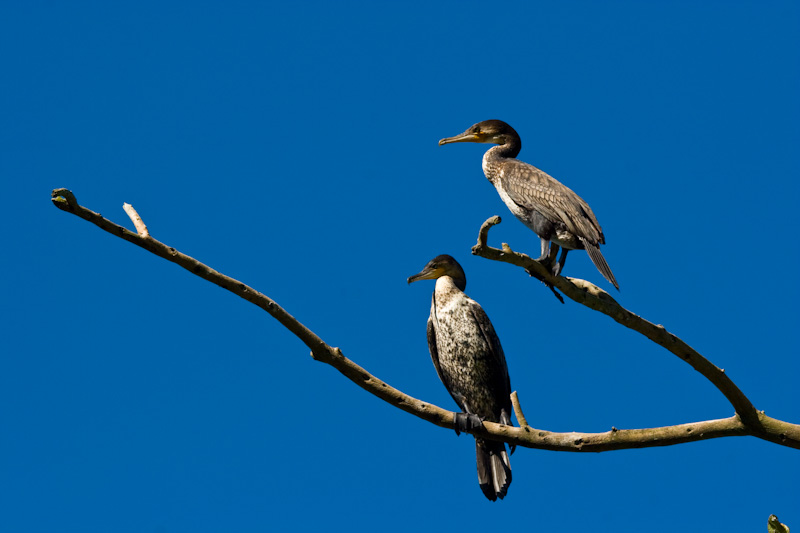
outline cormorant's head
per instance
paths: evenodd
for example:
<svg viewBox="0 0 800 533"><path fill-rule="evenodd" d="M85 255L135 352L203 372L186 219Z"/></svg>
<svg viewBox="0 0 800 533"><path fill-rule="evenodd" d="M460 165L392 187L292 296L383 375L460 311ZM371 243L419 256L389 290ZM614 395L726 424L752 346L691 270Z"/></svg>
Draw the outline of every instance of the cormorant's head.
<svg viewBox="0 0 800 533"><path fill-rule="evenodd" d="M486 143L502 145L512 141L519 142L519 136L515 130L505 122L498 120L486 120L470 127L462 134L440 140L438 145L460 142L465 142Z"/></svg>
<svg viewBox="0 0 800 533"><path fill-rule="evenodd" d="M408 278L408 284L421 280L437 279L443 276L448 276L452 278L459 289L463 291L466 286L466 276L461 266L454 258L449 255L439 255L427 263L421 272Z"/></svg>

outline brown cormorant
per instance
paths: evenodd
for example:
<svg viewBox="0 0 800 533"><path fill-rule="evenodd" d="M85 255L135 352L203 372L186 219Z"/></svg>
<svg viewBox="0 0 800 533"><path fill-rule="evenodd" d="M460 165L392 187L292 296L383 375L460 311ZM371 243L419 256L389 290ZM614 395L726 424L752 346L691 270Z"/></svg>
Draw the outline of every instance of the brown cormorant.
<svg viewBox="0 0 800 533"><path fill-rule="evenodd" d="M585 248L591 260L602 275L619 290L618 283L600 251L599 244L605 244L603 232L589 205L573 191L536 167L515 159L521 149L521 138L511 126L500 120L488 120L473 125L462 134L440 140L439 145L458 142L469 142L498 144L485 152L482 165L485 175L496 188L501 198L514 215L541 238L541 255L536 261L550 263L555 260L560 245L563 249L560 259L552 267L553 274L557 275L562 271L568 250Z"/></svg>
<svg viewBox="0 0 800 533"><path fill-rule="evenodd" d="M448 255L440 255L430 261L421 272L408 278L408 283L426 279L436 279L427 331L428 345L438 376L463 413L457 413L455 418L456 432L477 428L483 420L511 425L511 387L505 358L500 342L488 317L479 304L464 294L466 279L463 269L455 259ZM477 469L480 488L488 499L494 501L505 496L511 481L510 461L504 443L476 438Z"/></svg>

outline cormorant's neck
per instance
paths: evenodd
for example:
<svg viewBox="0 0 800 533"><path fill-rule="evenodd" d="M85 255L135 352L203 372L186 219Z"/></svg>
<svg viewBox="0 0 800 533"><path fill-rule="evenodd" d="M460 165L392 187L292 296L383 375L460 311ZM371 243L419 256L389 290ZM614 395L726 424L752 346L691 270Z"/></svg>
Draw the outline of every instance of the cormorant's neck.
<svg viewBox="0 0 800 533"><path fill-rule="evenodd" d="M438 278L436 282L436 288L437 292L441 290L447 291L449 292L457 289L459 291L463 292L466 287L466 279L461 277L453 277L446 275Z"/></svg>
<svg viewBox="0 0 800 533"><path fill-rule="evenodd" d="M484 173L491 183L495 184L499 172L505 160L514 158L519 154L521 147L521 143L518 137L504 136L505 143L490 148L484 155L482 161L482 166Z"/></svg>
<svg viewBox="0 0 800 533"><path fill-rule="evenodd" d="M489 152L492 152L495 157L502 158L514 158L521 152L521 141L518 136L504 135L502 137L504 142L490 149Z"/></svg>

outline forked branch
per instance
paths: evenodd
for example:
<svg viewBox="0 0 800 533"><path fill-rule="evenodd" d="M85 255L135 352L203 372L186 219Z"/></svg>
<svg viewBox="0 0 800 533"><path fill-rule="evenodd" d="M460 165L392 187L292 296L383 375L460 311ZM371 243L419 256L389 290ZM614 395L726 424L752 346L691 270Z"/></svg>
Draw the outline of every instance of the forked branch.
<svg viewBox="0 0 800 533"><path fill-rule="evenodd" d="M722 372L673 335L625 310L603 291L584 280L547 277L549 273L527 256L485 246L489 226L500 222L497 218L488 220L481 229L483 239L474 250L477 255L534 269L539 268L543 278L572 299L605 313L679 355L714 383L730 400L739 414L730 418L657 428L626 430L613 429L604 433L557 433L534 429L527 425L515 393L514 404L522 428L487 422L473 434L524 447L561 451L592 452L669 445L721 437L750 435L793 448L800 448L800 426L773 419L755 410L745 396ZM266 311L309 347L313 358L331 365L357 385L394 406L441 427L454 429L454 413L414 398L380 380L344 356L339 348L331 347L266 295L154 239L147 232L141 219L136 214L138 235L79 205L73 194L68 189L57 189L52 192L52 202L60 209L84 219L110 233L180 266L192 273L229 291Z"/></svg>

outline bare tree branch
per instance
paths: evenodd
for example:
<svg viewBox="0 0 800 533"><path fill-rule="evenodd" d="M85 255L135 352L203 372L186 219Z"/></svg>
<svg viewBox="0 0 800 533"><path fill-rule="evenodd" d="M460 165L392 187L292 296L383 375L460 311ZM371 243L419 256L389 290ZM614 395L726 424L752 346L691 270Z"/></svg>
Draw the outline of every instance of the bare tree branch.
<svg viewBox="0 0 800 533"><path fill-rule="evenodd" d="M558 433L534 429L527 425L515 393L513 401L518 421L524 426L519 428L490 422L474 431L475 435L524 447L562 451L591 452L670 445L721 437L750 435L793 448L800 448L800 426L771 418L755 410L745 396L722 372L675 336L625 310L603 291L591 284L582 280L555 278L526 255L513 253L506 245L502 251L485 245L488 228L499 222L499 216L487 221L481 229L482 240L472 251L478 255L533 269L546 281L574 300L605 313L619 322L640 332L680 356L715 384L736 408L738 414L730 418L657 428L626 430L613 429L604 433ZM68 189L57 189L52 192L52 201L56 207L86 220L106 231L184 268L190 272L231 292L266 311L309 347L314 359L329 364L360 387L394 406L441 427L455 429L453 412L414 398L390 386L344 356L339 348L331 347L271 299L252 288L154 239L147 234L141 235L132 232L79 205L73 194Z"/></svg>
<svg viewBox="0 0 800 533"><path fill-rule="evenodd" d="M527 255L515 252L506 243L502 243L502 250L487 245L488 230L502 221L498 215L484 221L479 232L478 243L471 249L474 255L519 266L534 273L547 284L557 288L574 301L607 315L622 325L640 333L655 343L665 348L689 364L719 389L732 405L741 419L752 431L757 432L760 425L758 414L749 400L721 369L717 367L676 336L665 329L663 325L656 325L625 309L609 294L590 282L580 279L553 276L549 270Z"/></svg>

